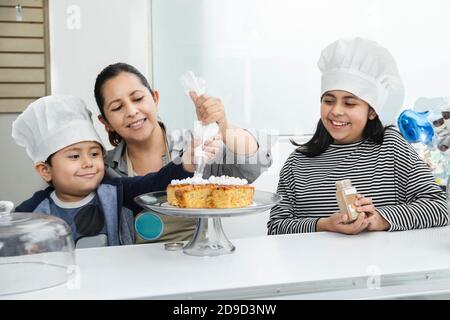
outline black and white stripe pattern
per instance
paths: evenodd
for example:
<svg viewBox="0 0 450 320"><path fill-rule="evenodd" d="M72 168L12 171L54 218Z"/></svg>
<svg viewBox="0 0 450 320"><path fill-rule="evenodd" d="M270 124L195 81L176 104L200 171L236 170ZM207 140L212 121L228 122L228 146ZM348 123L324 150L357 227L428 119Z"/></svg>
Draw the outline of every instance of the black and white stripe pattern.
<svg viewBox="0 0 450 320"><path fill-rule="evenodd" d="M295 151L289 157L281 170L277 193L283 197L283 201L271 210L268 233L277 234L315 232L318 219L339 211L335 193L335 181L349 178L360 194L371 198L379 213L392 225L389 231L406 230L448 225L448 219L446 195L436 183L429 169L409 143L395 129L386 129L384 142L380 145L367 141L344 145L332 145L322 154L311 159Z"/></svg>

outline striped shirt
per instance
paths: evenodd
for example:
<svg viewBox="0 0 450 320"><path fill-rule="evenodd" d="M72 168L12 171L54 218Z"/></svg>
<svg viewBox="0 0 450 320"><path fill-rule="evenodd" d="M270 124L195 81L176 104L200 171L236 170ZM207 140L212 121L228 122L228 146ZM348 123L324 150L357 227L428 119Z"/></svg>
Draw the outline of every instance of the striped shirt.
<svg viewBox="0 0 450 320"><path fill-rule="evenodd" d="M435 183L431 172L411 145L395 129L386 129L383 144L377 144L368 140L364 140L353 144L339 145L333 144L321 155L309 158L299 152L295 151L289 156L280 173L280 178L277 191L283 198L279 204L272 208L268 225L268 234L278 234L315 232L317 221L322 217L327 217L339 210L336 195L335 181L350 179L360 194L372 198L376 209L391 225L389 231L406 230L448 225L448 219L446 193Z"/></svg>

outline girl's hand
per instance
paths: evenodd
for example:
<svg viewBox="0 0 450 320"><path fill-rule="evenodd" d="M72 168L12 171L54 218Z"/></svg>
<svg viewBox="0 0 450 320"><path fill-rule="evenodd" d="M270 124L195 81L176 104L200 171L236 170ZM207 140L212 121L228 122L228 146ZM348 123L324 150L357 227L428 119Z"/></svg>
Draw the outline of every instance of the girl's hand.
<svg viewBox="0 0 450 320"><path fill-rule="evenodd" d="M373 204L372 198L367 198L359 194L357 196L357 200L355 204L359 213L365 213L367 218L366 217L367 224L368 222L367 230L372 231L384 231L390 229L390 223L380 215L376 208Z"/></svg>
<svg viewBox="0 0 450 320"><path fill-rule="evenodd" d="M354 235L360 233L367 228L368 224L366 217L364 212L361 212L356 220L352 222L348 222L348 218L347 214L338 212L333 214L327 218L320 218L317 224L316 231L328 231L341 233L346 234Z"/></svg>
<svg viewBox="0 0 450 320"><path fill-rule="evenodd" d="M220 99L215 97L211 97L205 94L198 96L195 92L191 91L190 96L195 105L198 120L199 120L206 124L217 122L217 123L223 136L226 134L226 129L228 128L228 124L226 116L223 105Z"/></svg>

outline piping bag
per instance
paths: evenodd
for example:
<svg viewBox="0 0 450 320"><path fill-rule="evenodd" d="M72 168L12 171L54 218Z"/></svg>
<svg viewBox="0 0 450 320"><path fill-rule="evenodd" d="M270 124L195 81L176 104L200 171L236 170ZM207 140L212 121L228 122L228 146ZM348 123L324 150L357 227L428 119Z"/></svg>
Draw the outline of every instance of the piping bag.
<svg viewBox="0 0 450 320"><path fill-rule="evenodd" d="M194 149L194 154L195 168L194 177L203 177L203 173L207 162L207 158L202 148L202 147L207 140L211 139L218 134L219 130L219 125L215 122L205 125L202 121L198 120L194 122L194 139L201 141L201 144ZM205 93L205 87L206 83L204 79L195 76L195 74L191 71L189 71L180 77L180 81L183 87L186 94L190 99L189 92L194 91L199 96Z"/></svg>

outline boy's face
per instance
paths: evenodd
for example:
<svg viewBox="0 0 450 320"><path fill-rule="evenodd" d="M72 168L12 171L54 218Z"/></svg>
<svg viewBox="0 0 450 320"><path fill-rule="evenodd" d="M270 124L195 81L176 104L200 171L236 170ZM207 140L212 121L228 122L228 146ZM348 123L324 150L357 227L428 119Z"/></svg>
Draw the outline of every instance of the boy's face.
<svg viewBox="0 0 450 320"><path fill-rule="evenodd" d="M42 163L36 165L36 169L43 179L48 182L52 182L58 197L61 201L73 202L81 200L96 189L104 177L104 160L101 146L97 142L87 141L71 145L54 153L51 159L51 165Z"/></svg>

